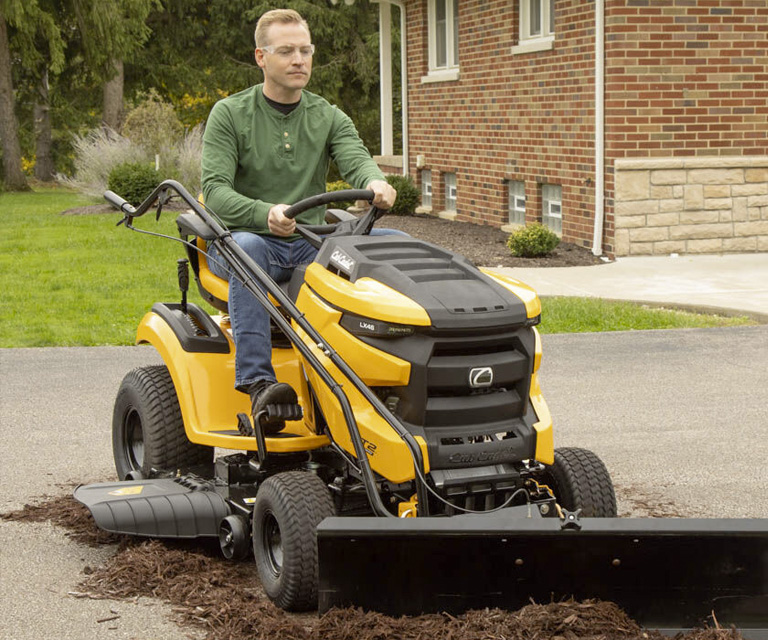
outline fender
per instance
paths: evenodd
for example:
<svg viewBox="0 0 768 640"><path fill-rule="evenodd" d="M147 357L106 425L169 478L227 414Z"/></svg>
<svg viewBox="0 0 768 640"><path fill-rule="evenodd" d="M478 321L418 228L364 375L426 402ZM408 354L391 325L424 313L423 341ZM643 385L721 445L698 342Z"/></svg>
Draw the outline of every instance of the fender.
<svg viewBox="0 0 768 640"><path fill-rule="evenodd" d="M237 430L237 413L250 414L251 409L248 395L235 390L235 349L225 316L212 317L194 304L187 304L188 316L181 311L181 305L157 303L138 325L136 344L151 344L160 354L169 371L175 387L188 439L193 443L222 448L253 451L256 447L253 439L240 436ZM289 422L284 433L302 437L268 439L269 451L284 452L304 450L328 445L328 438L316 435L301 420ZM272 360L277 379L300 390L305 383L293 349L274 348Z"/></svg>

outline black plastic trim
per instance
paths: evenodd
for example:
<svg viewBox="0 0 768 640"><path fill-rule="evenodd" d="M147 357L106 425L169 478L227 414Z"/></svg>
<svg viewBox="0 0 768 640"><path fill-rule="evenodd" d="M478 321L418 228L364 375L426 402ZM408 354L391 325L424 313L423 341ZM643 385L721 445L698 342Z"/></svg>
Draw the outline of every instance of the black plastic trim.
<svg viewBox="0 0 768 640"><path fill-rule="evenodd" d="M157 303L152 306L152 311L163 319L173 331L184 351L194 353L215 353L226 354L230 353L230 346L229 341L209 315L203 309L192 303L187 303L187 314L183 312L180 304L172 303Z"/></svg>

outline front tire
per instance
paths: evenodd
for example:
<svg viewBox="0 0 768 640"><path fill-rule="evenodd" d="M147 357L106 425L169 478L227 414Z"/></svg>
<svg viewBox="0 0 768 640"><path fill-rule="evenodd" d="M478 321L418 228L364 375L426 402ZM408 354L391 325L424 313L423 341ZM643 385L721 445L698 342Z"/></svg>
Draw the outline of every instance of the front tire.
<svg viewBox="0 0 768 640"><path fill-rule="evenodd" d="M290 611L305 611L317 608L318 561L316 527L325 518L336 514L332 497L324 482L317 476L308 472L292 471L277 474L267 479L259 489L254 506L252 531L254 554L260 579L267 595L277 606Z"/></svg>
<svg viewBox="0 0 768 640"><path fill-rule="evenodd" d="M112 431L113 453L118 476L121 481L138 472L145 478L150 478L157 471L185 472L191 469L201 470L210 468L213 462L213 448L192 444L187 438L174 385L167 367L162 365L137 368L131 371L124 378L117 395L114 406Z"/></svg>
<svg viewBox="0 0 768 640"><path fill-rule="evenodd" d="M614 488L608 470L598 456L591 451L579 448L557 448L555 452L554 464L547 468L542 479L553 491L558 504L569 511L581 510L581 517L617 517L617 508Z"/></svg>

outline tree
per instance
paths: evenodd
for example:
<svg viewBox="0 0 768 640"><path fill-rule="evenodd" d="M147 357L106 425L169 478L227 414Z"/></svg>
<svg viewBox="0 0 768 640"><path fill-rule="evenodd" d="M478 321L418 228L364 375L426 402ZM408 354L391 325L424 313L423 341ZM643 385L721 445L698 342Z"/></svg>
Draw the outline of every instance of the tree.
<svg viewBox="0 0 768 640"><path fill-rule="evenodd" d="M21 152L18 134L18 122L15 112L14 90L12 80L10 52L6 20L2 5L0 7L0 140L3 152L3 180L6 190L16 191L29 189L26 179L21 167Z"/></svg>
<svg viewBox="0 0 768 640"><path fill-rule="evenodd" d="M0 48L8 52L7 67L0 59L0 66L6 66L6 71L0 71L0 75L10 75L11 67L10 51L14 50L21 64L36 65L46 58L50 61L48 66L55 71L60 70L64 60L64 48L60 32L51 15L40 7L38 0L0 0L0 11L2 15L4 47L0 42ZM3 122L2 129L7 130L9 157L4 166L10 164L12 173L20 171L21 155L20 147L17 143L19 127L15 115L15 100L12 79L8 82L7 77L2 82L4 86L0 118ZM9 189L26 189L26 179L21 183L18 179L18 175L6 175L6 182ZM41 123L47 115L43 112ZM47 82L43 91L47 92ZM0 57L5 58L4 51Z"/></svg>

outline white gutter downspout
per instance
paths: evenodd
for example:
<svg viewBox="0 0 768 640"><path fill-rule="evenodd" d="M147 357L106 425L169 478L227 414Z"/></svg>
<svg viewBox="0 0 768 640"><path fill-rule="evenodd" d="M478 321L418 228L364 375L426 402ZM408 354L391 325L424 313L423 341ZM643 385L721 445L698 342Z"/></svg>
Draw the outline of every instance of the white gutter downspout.
<svg viewBox="0 0 768 640"><path fill-rule="evenodd" d="M408 136L408 118L407 97L408 93L407 78L406 14L404 0L371 0L371 2L394 5L399 8L400 12L401 88L402 130L402 143L403 175L408 175L409 171ZM385 87L381 86L380 90L383 96L385 92ZM384 53L380 50L380 65ZM388 76L382 74L382 81ZM382 137L384 134L384 126L382 126ZM384 140L382 139L382 150L384 147ZM380 32L380 43L383 39ZM384 106L382 103L382 111Z"/></svg>
<svg viewBox="0 0 768 640"><path fill-rule="evenodd" d="M605 30L604 19L604 0L596 0L595 55L595 215L592 253L597 256L602 255L603 251L602 241L604 226L604 210L605 188L604 184L605 168L604 102L604 84L605 80L604 47Z"/></svg>

